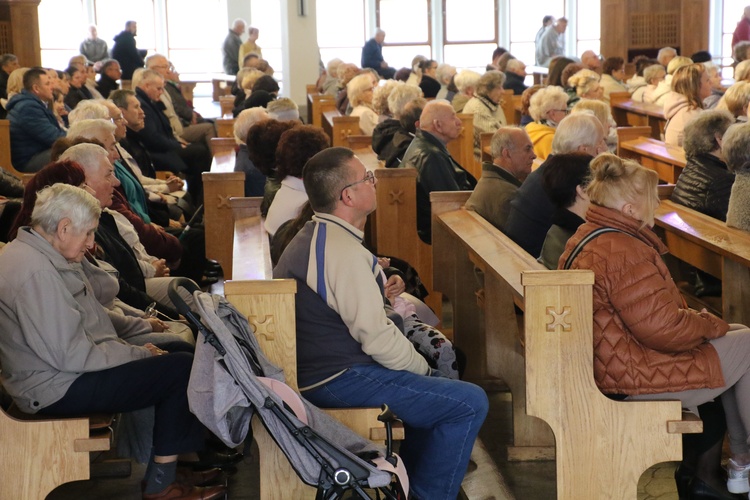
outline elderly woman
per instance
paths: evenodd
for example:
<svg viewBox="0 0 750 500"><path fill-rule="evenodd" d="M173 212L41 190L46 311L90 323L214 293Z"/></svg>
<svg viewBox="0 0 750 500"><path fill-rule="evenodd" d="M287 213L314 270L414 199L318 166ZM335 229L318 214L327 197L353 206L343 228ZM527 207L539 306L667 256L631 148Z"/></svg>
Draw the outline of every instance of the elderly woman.
<svg viewBox="0 0 750 500"><path fill-rule="evenodd" d="M600 76L594 71L586 69L582 69L570 77L567 82L568 86L575 90L575 96L568 99L568 106L570 110L580 99L603 99L603 89L600 83Z"/></svg>
<svg viewBox="0 0 750 500"><path fill-rule="evenodd" d="M569 98L562 88L555 86L540 88L530 99L529 113L534 121L526 125L526 130L534 146L534 151L538 158L543 161L549 156L552 150L552 144L556 128L559 123L568 114L567 103Z"/></svg>
<svg viewBox="0 0 750 500"><path fill-rule="evenodd" d="M428 60L428 58L422 55L416 55L412 60L409 74L406 83L419 86L422 78L422 63Z"/></svg>
<svg viewBox="0 0 750 500"><path fill-rule="evenodd" d="M276 149L281 136L286 131L301 124L291 121L280 122L273 120L265 120L256 123L249 128L246 139L249 158L253 164L267 179L264 190L263 201L261 205L261 215L265 217L273 199L280 187L280 183L276 178Z"/></svg>
<svg viewBox="0 0 750 500"><path fill-rule="evenodd" d="M403 82L391 79L387 79L383 84L378 86L374 89L372 106L374 111L378 114L380 123L393 117L393 115L389 108L388 101L390 95L399 86L404 85Z"/></svg>
<svg viewBox="0 0 750 500"><path fill-rule="evenodd" d="M249 129L255 124L265 120L269 119L267 111L263 108L258 107L244 110L238 115L233 126L233 130L235 141L238 145L236 155L234 172L245 172L244 192L246 197L252 197L263 196L267 177L258 170L250 159L246 142Z"/></svg>
<svg viewBox="0 0 750 500"><path fill-rule="evenodd" d="M435 61L430 59L420 62L420 68L422 73L422 77L419 83L419 85L423 92L425 98L435 98L440 90L441 86L437 79L437 73L438 63Z"/></svg>
<svg viewBox="0 0 750 500"><path fill-rule="evenodd" d="M729 170L735 174L735 179L729 199L726 220L727 225L750 232L750 123L743 123L731 126L724 135L721 147L723 155Z"/></svg>
<svg viewBox="0 0 750 500"><path fill-rule="evenodd" d="M710 77L701 63L683 66L675 72L672 82L673 92L667 96L664 105L664 113L667 120L664 136L666 145L682 146L683 140L683 131L686 124L703 110L703 100L710 95L711 91Z"/></svg>
<svg viewBox="0 0 750 500"><path fill-rule="evenodd" d="M481 77L479 73L467 69L463 70L454 77L454 83L458 90L451 103L456 113L462 113L466 104L475 94L476 88Z"/></svg>
<svg viewBox="0 0 750 500"><path fill-rule="evenodd" d="M281 186L269 208L264 226L271 238L283 223L298 216L302 207L308 199L302 180L302 171L305 164L311 157L330 146L330 139L323 131L310 125L300 125L283 133L278 143L276 154L277 170L277 180L281 181Z"/></svg>
<svg viewBox="0 0 750 500"><path fill-rule="evenodd" d="M360 74L352 79L347 86L347 92L352 109L350 116L359 117L359 126L363 134L371 136L379 121L378 114L372 109L372 105L374 89L373 78L368 74Z"/></svg>
<svg viewBox="0 0 750 500"><path fill-rule="evenodd" d="M652 103L656 100L657 96L656 92L661 82L665 80L666 76L666 71L663 66L656 64L644 69L644 79L647 84L641 95L641 101L648 103ZM633 99L638 100L637 89L633 94Z"/></svg>
<svg viewBox="0 0 750 500"><path fill-rule="evenodd" d="M87 275L86 251L92 247L101 209L98 200L82 189L68 185L57 184L39 191L31 218L31 226L21 228L17 238L6 247L0 258L0 303L4 312L0 315L0 324L5 335L0 336L0 363L3 368L3 385L23 412L52 416L72 416L84 413L111 413L128 412L153 406L156 410L153 434L153 457L144 479L143 498L220 498L226 494L224 485L201 488L185 485L201 480L193 472L179 471L184 483L178 482L177 455L197 461L195 451L202 446L204 429L188 409L187 388L193 357L188 353L167 353L151 344L141 347L130 345L119 339L105 310L98 302Z"/></svg>
<svg viewBox="0 0 750 500"><path fill-rule="evenodd" d="M730 86L726 91L714 109L729 111L734 117L736 121L745 121L747 118L747 108L750 101L750 81L739 81Z"/></svg>
<svg viewBox="0 0 750 500"><path fill-rule="evenodd" d="M685 126L683 145L687 162L676 183L670 200L725 222L731 191L736 176L727 168L722 151L721 139L727 130L734 122L734 117L726 111L718 110L710 110L702 113Z"/></svg>
<svg viewBox="0 0 750 500"><path fill-rule="evenodd" d="M711 94L703 100L703 105L704 109L714 109L718 104L725 93L726 89L722 86L720 69L717 65L711 62L705 62L704 66L709 75L711 86Z"/></svg>
<svg viewBox="0 0 750 500"><path fill-rule="evenodd" d="M605 141L610 152L616 153L618 139L617 134L617 126L612 116L610 105L601 100L587 99L582 99L576 104L570 112L572 114L587 112L593 113L600 122L605 132Z"/></svg>
<svg viewBox="0 0 750 500"><path fill-rule="evenodd" d="M418 100L422 100L422 92L419 87L398 82L388 97L388 108L392 117L384 120L376 126L372 138L372 149L378 155L378 159L384 161L387 168L392 168L398 166L405 150L413 137L402 125L401 120L405 107Z"/></svg>
<svg viewBox="0 0 750 500"><path fill-rule="evenodd" d="M451 102L455 93L451 92L448 87L457 72L456 67L445 63L443 63L437 66L436 77L441 86L440 90L436 96L436 99L445 99Z"/></svg>
<svg viewBox="0 0 750 500"><path fill-rule="evenodd" d="M589 205L589 198L585 191L590 175L589 163L594 159L590 154L576 152L553 155L548 161L542 176L542 184L544 191L555 208L551 219L552 225L548 231L543 244L540 256L537 260L549 269L557 269L557 264L560 256L564 251L567 241L585 221L585 215Z"/></svg>
<svg viewBox="0 0 750 500"><path fill-rule="evenodd" d="M609 57L604 60L602 74L600 84L603 90L603 99L608 103L610 94L614 92L628 92L627 86L623 83L625 78L624 61L622 57Z"/></svg>
<svg viewBox="0 0 750 500"><path fill-rule="evenodd" d="M236 95L233 108L233 116L236 118L243 109L245 109L244 105L246 101L252 93L253 87L260 77L265 76L262 72L254 68L242 68L238 74L239 90Z"/></svg>
<svg viewBox="0 0 750 500"><path fill-rule="evenodd" d="M344 63L339 65L337 72L338 80L338 91L335 102L336 103L336 107L342 115L346 115L350 104L347 88L348 83L359 73L359 69L354 63Z"/></svg>
<svg viewBox="0 0 750 500"><path fill-rule="evenodd" d="M480 136L484 133L493 133L501 126L507 123L502 107L502 97L505 92L503 85L505 81L505 74L499 71L487 71L481 76L477 84L475 95L466 103L463 113L473 114L474 134L474 154L477 159L481 158L480 143Z"/></svg>

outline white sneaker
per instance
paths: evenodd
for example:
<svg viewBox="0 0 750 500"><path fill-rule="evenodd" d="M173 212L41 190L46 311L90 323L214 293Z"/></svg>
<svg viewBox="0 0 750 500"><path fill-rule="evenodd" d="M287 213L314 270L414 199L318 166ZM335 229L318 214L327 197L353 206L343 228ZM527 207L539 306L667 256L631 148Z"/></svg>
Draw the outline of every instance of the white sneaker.
<svg viewBox="0 0 750 500"><path fill-rule="evenodd" d="M728 476L727 485L728 491L735 494L742 493L746 493L750 492L750 485L749 481L750 475L750 464L742 466L738 465L733 459L729 459L727 469Z"/></svg>

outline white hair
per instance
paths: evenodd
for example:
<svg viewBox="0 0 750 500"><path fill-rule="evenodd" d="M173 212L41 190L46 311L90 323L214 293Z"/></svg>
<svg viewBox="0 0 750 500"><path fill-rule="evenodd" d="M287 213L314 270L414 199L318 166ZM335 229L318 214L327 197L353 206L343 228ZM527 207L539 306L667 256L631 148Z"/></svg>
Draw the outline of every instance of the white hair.
<svg viewBox="0 0 750 500"><path fill-rule="evenodd" d="M80 137L90 139L97 138L102 131L114 133L116 129L116 125L109 120L109 114L107 111L107 119L86 119L80 120L72 124L69 129L66 136L67 137L72 139Z"/></svg>
<svg viewBox="0 0 750 500"><path fill-rule="evenodd" d="M464 93L465 94L467 90L471 88L475 88L478 83L481 76L480 74L471 70L463 70L454 77L454 83L460 93Z"/></svg>
<svg viewBox="0 0 750 500"><path fill-rule="evenodd" d="M109 112L102 100L83 100L68 115L69 124L72 125L78 121L82 120L101 119L110 119Z"/></svg>
<svg viewBox="0 0 750 500"><path fill-rule="evenodd" d="M81 231L98 220L101 213L101 209L99 201L84 189L64 183L57 183L52 186L48 186L37 192L37 198L31 216L30 225L40 227L45 233L54 234L57 230L59 224L64 218L68 218L76 231Z"/></svg>
<svg viewBox="0 0 750 500"><path fill-rule="evenodd" d="M598 118L589 109L581 112L567 116L558 125L555 132L552 145L552 154L560 154L576 152L582 146L594 147L604 138L604 129Z"/></svg>
<svg viewBox="0 0 750 500"><path fill-rule="evenodd" d="M259 107L254 107L256 108L245 109L236 117L233 128L233 132L235 137L235 141L239 144L245 144L248 132L252 125L270 118L265 108Z"/></svg>
<svg viewBox="0 0 750 500"><path fill-rule="evenodd" d="M436 72L436 79L443 85L448 85L451 79L456 73L456 68L449 64L443 63L438 65Z"/></svg>
<svg viewBox="0 0 750 500"><path fill-rule="evenodd" d="M518 71L522 69L524 69L525 65L522 60L516 59L511 59L507 62L506 67L506 71L514 71L512 72Z"/></svg>
<svg viewBox="0 0 750 500"><path fill-rule="evenodd" d="M388 104L388 108L393 117L397 119L400 117L403 112L405 106L409 103L423 96L423 93L421 88L415 85L407 84L397 85L390 93L387 100Z"/></svg>
<svg viewBox="0 0 750 500"><path fill-rule="evenodd" d="M104 157L106 160L109 157L108 152L103 148L95 144L87 143L81 143L73 146L69 148L60 156L60 160L70 160L79 164L85 171L89 172L93 169L99 167L100 163L100 157Z"/></svg>
<svg viewBox="0 0 750 500"><path fill-rule="evenodd" d="M270 102L266 105L266 109L270 118L280 121L299 120L299 110L297 105L291 98L283 97Z"/></svg>

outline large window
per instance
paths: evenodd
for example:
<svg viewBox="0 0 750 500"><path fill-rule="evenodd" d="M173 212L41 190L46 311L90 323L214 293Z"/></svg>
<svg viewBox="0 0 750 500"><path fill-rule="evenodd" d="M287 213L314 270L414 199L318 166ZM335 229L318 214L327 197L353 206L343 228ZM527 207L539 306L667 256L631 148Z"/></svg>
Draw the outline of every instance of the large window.
<svg viewBox="0 0 750 500"><path fill-rule="evenodd" d="M722 69L722 76L725 78L733 78L733 70L732 47L731 43L734 31L743 14L744 9L749 3L745 0L723 0L720 7L721 11L719 17L721 20L721 53L720 53Z"/></svg>
<svg viewBox="0 0 750 500"><path fill-rule="evenodd" d="M274 77L280 81L283 77L282 69L283 61L282 55L281 10L281 5L279 0L264 0L251 2L251 25L258 28L260 31L257 44L261 47L263 57L275 71Z"/></svg>
<svg viewBox="0 0 750 500"><path fill-rule="evenodd" d="M528 65L533 65L535 61L535 36L542 26L542 20L545 15L551 15L557 18L563 17L565 10L565 0L538 0L533 2L533 9L529 8L530 4L528 0L510 0L510 45L509 50L515 57L523 61ZM572 52L566 46L566 53Z"/></svg>
<svg viewBox="0 0 750 500"><path fill-rule="evenodd" d="M334 58L338 58L346 62L350 62L360 65L361 51L366 39L365 31L365 9L364 0L348 0L344 2L337 0L317 0L316 7L317 35L321 59L324 65ZM332 20L346 20L346 22L332 22Z"/></svg>
<svg viewBox="0 0 750 500"><path fill-rule="evenodd" d="M598 55L600 50L601 27L600 0L579 0L577 7L576 38L576 50L575 54L579 56L587 50L591 50Z"/></svg>
<svg viewBox="0 0 750 500"><path fill-rule="evenodd" d="M169 51L168 56L180 73L223 72L221 58L217 56L217 45L214 41L223 39L226 35L225 19L226 15L222 13L220 0L166 0L167 35ZM195 26L196 12L200 12L200 26Z"/></svg>
<svg viewBox="0 0 750 500"><path fill-rule="evenodd" d="M394 68L411 67L412 59L418 54L432 59L430 19L430 0L376 0L376 24L386 32L385 45L383 49L383 58Z"/></svg>
<svg viewBox="0 0 750 500"><path fill-rule="evenodd" d="M39 26L42 64L47 67L51 67L62 70L67 68L69 59L79 53L79 46L86 36L86 30L87 24L84 17L81 0L42 0L38 8L39 16Z"/></svg>
<svg viewBox="0 0 750 500"><path fill-rule="evenodd" d="M485 67L491 60L492 53L497 46L498 34L498 16L496 0L443 0L443 15L444 43L443 52L445 61L456 66L459 60L462 68L469 68L482 73Z"/></svg>

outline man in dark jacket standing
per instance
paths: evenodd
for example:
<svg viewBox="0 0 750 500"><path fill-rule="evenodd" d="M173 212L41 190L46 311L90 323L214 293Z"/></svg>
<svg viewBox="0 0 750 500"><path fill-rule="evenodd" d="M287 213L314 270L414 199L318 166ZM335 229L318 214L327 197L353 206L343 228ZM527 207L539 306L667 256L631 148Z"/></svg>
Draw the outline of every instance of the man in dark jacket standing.
<svg viewBox="0 0 750 500"><path fill-rule="evenodd" d="M239 54L239 50L242 44L241 34L245 32L246 24L244 20L239 18L234 20L232 27L229 31L222 45L223 61L223 65L225 73L231 75L236 75L239 70L239 63L238 58Z"/></svg>
<svg viewBox="0 0 750 500"><path fill-rule="evenodd" d="M431 243L431 209L429 194L433 191L450 191L473 190L477 183L476 179L452 158L446 147L447 143L458 138L462 129L461 122L449 102L444 101L431 101L426 104L420 117L419 128L414 139L408 148L401 163L401 167L412 167L417 169L417 227L420 238L427 243Z"/></svg>
<svg viewBox="0 0 750 500"><path fill-rule="evenodd" d="M392 79L396 70L388 65L384 60L382 54L382 47L385 37L385 32L378 28L376 31L375 36L366 42L362 49L361 62L362 68L371 68L376 70L379 75L386 79Z"/></svg>
<svg viewBox="0 0 750 500"><path fill-rule="evenodd" d="M48 105L53 99L53 91L52 84L45 70L41 68L32 68L25 73L23 80L24 89L8 101L7 106L10 125L11 155L13 166L16 170L23 172L37 172L50 161L50 149L55 140L65 136L65 132L59 125Z"/></svg>
<svg viewBox="0 0 750 500"><path fill-rule="evenodd" d="M147 50L137 49L135 39L137 32L137 25L136 21L126 21L125 30L114 37L115 44L112 49L112 58L119 62L122 70L122 78L126 80L131 80L134 70L144 66L144 60Z"/></svg>

